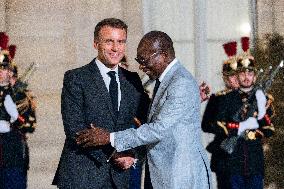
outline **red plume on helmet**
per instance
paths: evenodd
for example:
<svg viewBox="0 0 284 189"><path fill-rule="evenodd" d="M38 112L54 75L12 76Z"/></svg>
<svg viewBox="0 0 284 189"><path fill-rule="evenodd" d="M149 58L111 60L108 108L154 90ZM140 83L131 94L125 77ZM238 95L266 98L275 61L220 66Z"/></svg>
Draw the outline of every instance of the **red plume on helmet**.
<svg viewBox="0 0 284 189"><path fill-rule="evenodd" d="M9 36L5 34L7 33L4 32L0 32L0 44L1 50L6 50L8 48Z"/></svg>
<svg viewBox="0 0 284 189"><path fill-rule="evenodd" d="M223 44L223 49L224 47L225 53L228 55L226 56L232 57L230 56L235 56L237 52L237 43L238 42L235 41L231 42Z"/></svg>
<svg viewBox="0 0 284 189"><path fill-rule="evenodd" d="M242 37L241 40L242 48L244 52L247 52L249 48L249 37Z"/></svg>
<svg viewBox="0 0 284 189"><path fill-rule="evenodd" d="M243 71L247 70L251 71L255 70L256 63L253 56L250 53L250 49L249 51L250 45L249 37L241 37L241 44L243 52L239 57L238 60L238 70Z"/></svg>
<svg viewBox="0 0 284 189"><path fill-rule="evenodd" d="M223 47L225 52L228 57L228 59L224 61L222 69L223 76L234 75L237 67L236 57L237 51L237 43L236 41L232 41L224 44L223 43Z"/></svg>
<svg viewBox="0 0 284 189"><path fill-rule="evenodd" d="M17 49L16 45L10 45L9 48L9 52L11 59L14 59L16 51L16 47Z"/></svg>

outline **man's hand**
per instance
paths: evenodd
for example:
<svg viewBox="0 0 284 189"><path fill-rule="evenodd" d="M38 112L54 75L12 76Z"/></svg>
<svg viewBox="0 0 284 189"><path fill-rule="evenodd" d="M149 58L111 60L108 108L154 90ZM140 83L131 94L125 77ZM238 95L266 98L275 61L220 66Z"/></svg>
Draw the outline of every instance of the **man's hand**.
<svg viewBox="0 0 284 189"><path fill-rule="evenodd" d="M92 124L90 129L86 129L77 133L77 135L76 142L83 147L91 147L96 146L109 144L110 142L110 133L106 130L102 128L96 127L95 128Z"/></svg>
<svg viewBox="0 0 284 189"><path fill-rule="evenodd" d="M140 120L136 117L134 117L134 123L137 128L139 128L142 124Z"/></svg>
<svg viewBox="0 0 284 189"><path fill-rule="evenodd" d="M259 128L259 125L256 118L252 117L249 117L248 119L239 123L238 135L240 135L246 130L251 129L255 129Z"/></svg>
<svg viewBox="0 0 284 189"><path fill-rule="evenodd" d="M201 96L201 102L203 102L207 100L208 98L209 100L210 94L210 88L205 82L201 82L203 83L199 86L200 98Z"/></svg>
<svg viewBox="0 0 284 189"><path fill-rule="evenodd" d="M135 158L130 155L121 153L117 153L117 155L116 153L112 159L113 163L120 168L124 170L129 169L135 162Z"/></svg>

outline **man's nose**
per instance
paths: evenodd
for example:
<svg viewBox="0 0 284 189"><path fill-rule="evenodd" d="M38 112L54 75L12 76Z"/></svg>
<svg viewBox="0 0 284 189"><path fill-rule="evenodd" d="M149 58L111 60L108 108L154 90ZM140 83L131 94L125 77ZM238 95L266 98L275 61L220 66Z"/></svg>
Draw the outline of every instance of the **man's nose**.
<svg viewBox="0 0 284 189"><path fill-rule="evenodd" d="M246 79L247 78L250 76L248 72L246 72L245 75Z"/></svg>
<svg viewBox="0 0 284 189"><path fill-rule="evenodd" d="M119 43L117 42L113 42L112 47L113 52L114 51L118 51L119 47Z"/></svg>

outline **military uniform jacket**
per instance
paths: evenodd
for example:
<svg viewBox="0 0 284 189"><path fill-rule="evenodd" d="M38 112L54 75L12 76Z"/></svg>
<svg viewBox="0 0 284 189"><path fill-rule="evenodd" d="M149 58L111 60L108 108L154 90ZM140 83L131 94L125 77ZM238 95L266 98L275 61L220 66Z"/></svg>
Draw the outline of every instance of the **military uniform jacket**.
<svg viewBox="0 0 284 189"><path fill-rule="evenodd" d="M26 170L28 167L29 162L27 140L26 142L25 132L33 132L36 124L35 113L34 109L32 108L26 92L26 88L22 88L19 91L18 85L11 87L6 94L9 94L17 105L17 107L19 114L22 118L22 122L16 121L13 123L11 123L11 131L6 133L0 133L0 148L1 152L0 156L0 168L18 168ZM9 121L10 117L6 111L2 101L5 99L2 99L1 106L1 120ZM6 119L2 119L4 114L6 115Z"/></svg>
<svg viewBox="0 0 284 189"><path fill-rule="evenodd" d="M222 149L220 147L221 143L227 136L225 132L224 133L224 129L216 124L217 120L217 113L218 115L217 106L218 108L228 93L232 91L227 89L222 91L221 91L211 95L206 106L206 108L204 112L201 127L202 125L202 130L205 132L211 133L215 135L213 141L209 143L207 147L206 148L208 152L212 154L211 157L211 170L215 172L221 172L225 173L227 165L226 166L228 156L226 152Z"/></svg>
<svg viewBox="0 0 284 189"><path fill-rule="evenodd" d="M236 147L231 155L229 155L228 166L231 174L235 174L246 175L244 176L259 174L264 175L264 161L262 144L261 137L270 137L274 131L274 126L267 120L263 119L258 121L259 123L259 128L256 130L251 130L247 133L246 137L240 137ZM228 123L232 123L236 122L233 118L236 112L242 107L243 103L247 103L249 93L245 93L239 90L235 90L230 93L222 100L221 104L218 108L218 112L217 120L225 125L227 129L228 133L228 137L235 136L237 135L237 129L228 128ZM252 104L255 99L255 95L253 95L248 104ZM243 119L246 120L247 118Z"/></svg>

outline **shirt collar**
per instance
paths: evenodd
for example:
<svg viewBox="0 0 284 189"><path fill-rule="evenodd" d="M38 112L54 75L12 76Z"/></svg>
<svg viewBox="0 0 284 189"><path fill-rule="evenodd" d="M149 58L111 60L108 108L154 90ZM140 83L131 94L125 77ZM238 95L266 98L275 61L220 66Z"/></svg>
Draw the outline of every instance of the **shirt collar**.
<svg viewBox="0 0 284 189"><path fill-rule="evenodd" d="M175 58L166 68L158 79L161 83L162 81L163 80L165 76L174 65L178 62L177 58Z"/></svg>
<svg viewBox="0 0 284 189"><path fill-rule="evenodd" d="M118 65L114 68L116 69L111 69L107 67L106 67L97 57L95 61L99 69L101 74L104 75L105 75L110 71L115 71L117 75L118 73Z"/></svg>

